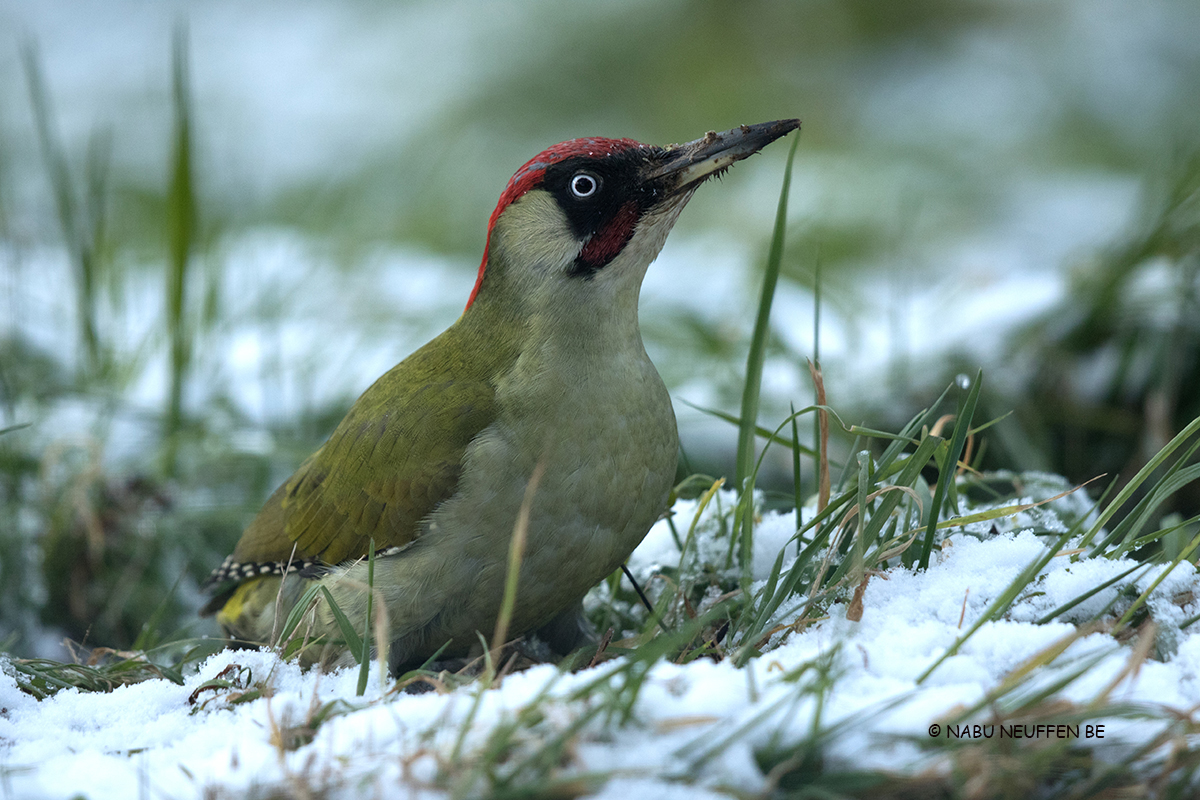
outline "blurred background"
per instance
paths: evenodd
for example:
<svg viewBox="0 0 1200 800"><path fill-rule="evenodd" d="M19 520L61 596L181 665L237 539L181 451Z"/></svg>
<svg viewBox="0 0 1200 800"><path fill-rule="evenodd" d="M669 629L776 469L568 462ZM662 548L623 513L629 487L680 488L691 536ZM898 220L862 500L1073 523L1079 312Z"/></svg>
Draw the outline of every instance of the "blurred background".
<svg viewBox="0 0 1200 800"><path fill-rule="evenodd" d="M820 355L830 402L846 421L894 431L962 375L985 370L980 419L1011 415L988 430L982 467L1053 470L1078 482L1102 473L1129 475L1200 410L1200 5L1192 0L756 0L353 2L74 0L40 3L0 0L0 650L64 658L64 638L90 646L132 647L216 631L195 616L201 580L226 554L263 500L322 441L362 389L459 315L476 274L488 215L512 171L545 146L580 135L626 136L661 145L748 123L795 116L805 120L794 170L783 275L773 312L760 422L771 429L814 397L805 359ZM694 198L644 285L641 314L646 345L675 397L685 452L680 472L731 473L737 430L693 405L735 413L788 142L743 163ZM790 458L781 450L763 482L790 482ZM834 457L843 458L852 442L835 431Z"/></svg>

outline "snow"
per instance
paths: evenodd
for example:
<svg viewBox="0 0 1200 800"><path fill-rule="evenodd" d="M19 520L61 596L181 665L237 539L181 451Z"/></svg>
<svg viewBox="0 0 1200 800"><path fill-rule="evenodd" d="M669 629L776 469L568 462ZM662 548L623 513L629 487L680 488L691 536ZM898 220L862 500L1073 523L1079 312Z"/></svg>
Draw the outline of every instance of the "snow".
<svg viewBox="0 0 1200 800"><path fill-rule="evenodd" d="M730 660L653 664L627 719L595 710L613 692L629 692L637 683L624 657L569 675L548 664L505 676L497 687L484 690L478 682L443 693L387 693L374 666L365 696L355 697L357 671L306 672L266 651L223 651L204 661L182 687L158 678L103 694L66 690L39 702L18 689L9 667L0 673L0 797L55 798L78 794L90 798L230 796L303 788L333 797L390 796L436 798L485 790L485 776L471 771L487 748L502 740L522 711L537 708L540 718L525 715L513 739L513 761L565 732L569 736L556 777L577 779L596 797L718 797L723 788L760 792L766 780L755 759L756 751L799 742L818 728L827 735L823 753L827 765L914 773L941 763L918 747L934 724L942 725L1001 686L1015 672L1037 662L1027 683L993 701L1001 711L1086 664L1092 667L1057 692L1058 699L1083 706L1099 698L1182 712L1200 705L1200 635L1177 627L1196 611L1200 580L1189 562L1177 566L1153 591L1147 604L1173 649L1130 670L1133 648L1100 631L1080 635L1070 620L1086 618L1126 585L1145 591L1166 567L1156 566L1132 574L1057 621L1036 625L1036 618L1127 569L1133 562L1122 559L1055 557L1003 618L985 623L923 681L919 678L1047 546L1028 525L1034 513L1066 520L1086 512L1086 500L1073 495L995 522L995 532L951 530L926 573L897 566L869 577L860 621L848 620L844 602L832 605L826 618L796 633L775 636L765 654L739 670ZM1103 738L1080 738L1077 744L1111 760L1154 735L1165 723L1151 719L1105 718ZM762 579L794 528L794 514L765 513L756 529L755 577ZM735 499L721 490L694 523L697 553L719 553ZM629 563L642 578L664 564L679 564L679 554L666 522L658 523ZM1054 476L1025 474L1025 487L1039 500L1059 491ZM681 499L674 508L676 528L686 536L699 504ZM309 741L293 740L318 709L337 703ZM218 677L230 682L225 688L199 688ZM1069 645L1052 660L1046 654L1067 641Z"/></svg>

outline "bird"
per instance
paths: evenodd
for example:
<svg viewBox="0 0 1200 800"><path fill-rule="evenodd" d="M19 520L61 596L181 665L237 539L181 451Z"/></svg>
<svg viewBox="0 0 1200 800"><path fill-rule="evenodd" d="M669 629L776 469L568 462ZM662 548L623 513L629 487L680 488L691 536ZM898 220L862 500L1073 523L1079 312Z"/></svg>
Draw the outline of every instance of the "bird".
<svg viewBox="0 0 1200 800"><path fill-rule="evenodd" d="M488 222L483 258L463 313L450 327L392 368L361 395L328 439L271 495L229 555L204 584L214 595L206 607L233 643L275 646L284 621L308 588L319 585L305 629L301 663L331 668L352 663L337 621L339 611L361 632L366 618L368 591L383 608L388 662L393 671L434 658L470 655L496 626L519 518L524 539L509 630L514 635L536 631L560 654L586 643L593 634L582 616L582 599L590 589L621 566L665 510L677 469L679 443L671 397L642 345L637 308L642 280L698 185L800 126L794 118L716 131L684 144L653 146L625 138L580 137L551 146L524 164L508 182Z"/></svg>

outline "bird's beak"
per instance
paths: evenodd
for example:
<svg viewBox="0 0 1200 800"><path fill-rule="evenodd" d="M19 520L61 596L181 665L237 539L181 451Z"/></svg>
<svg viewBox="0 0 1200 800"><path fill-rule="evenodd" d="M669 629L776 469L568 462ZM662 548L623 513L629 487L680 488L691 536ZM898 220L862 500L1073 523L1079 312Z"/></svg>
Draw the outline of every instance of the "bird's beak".
<svg viewBox="0 0 1200 800"><path fill-rule="evenodd" d="M707 178L725 169L734 163L754 154L775 140L800 127L801 121L796 118L749 125L745 125L720 133L710 132L701 138L687 143L667 147L646 177L655 183L667 197L691 190Z"/></svg>

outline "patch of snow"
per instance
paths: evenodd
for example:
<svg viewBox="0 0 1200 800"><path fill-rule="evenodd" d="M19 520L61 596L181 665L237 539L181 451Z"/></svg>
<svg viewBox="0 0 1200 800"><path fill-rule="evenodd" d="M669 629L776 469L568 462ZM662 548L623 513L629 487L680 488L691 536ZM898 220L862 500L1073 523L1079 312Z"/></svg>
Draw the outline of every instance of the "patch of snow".
<svg viewBox="0 0 1200 800"><path fill-rule="evenodd" d="M811 734L819 694L826 764L913 772L939 763L917 746L930 729L1000 687L1008 676L1074 636L1063 652L1036 669L1017 695L1035 691L1090 663L1090 670L1058 692L1062 699L1083 705L1106 693L1111 700L1182 711L1200 704L1200 634L1177 630L1175 654L1128 671L1131 649L1098 632L1080 636L1068 621L1037 625L1033 620L1128 568L1127 560L1054 558L1003 618L985 623L922 683L919 676L949 649L1026 566L1044 552L1045 543L1028 530L951 535L924 574L898 566L868 579L861 620L849 621L844 604L832 605L825 620L773 640L773 648L741 670L729 662L656 663L641 686L627 725L601 715L576 731L558 776L592 775L599 784L593 796L717 797L724 786L754 793L765 785L754 755L764 748L798 742ZM544 664L506 677L498 688L480 694L478 684L444 694L383 695L374 666L365 697L354 697L357 670L308 674L267 651L223 651L206 660L182 687L157 679L98 695L69 689L40 702L19 691L8 667L0 670L0 767L10 796L45 799L83 793L96 800L134 796L143 785L164 796L190 796L213 791L237 794L299 784L342 798L404 790L415 797L446 798L449 790L434 784L457 748L467 764L523 709L537 703L541 716L515 746L532 746L564 731L600 697L574 697L585 690L607 693L627 685L621 659L570 675ZM1184 563L1150 595L1149 609L1162 626L1196 613L1200 582L1193 566ZM1077 741L1104 759L1117 758L1162 728L1160 720L1105 718L1105 737ZM701 555L718 556L727 545L733 494L721 490L697 520L694 541ZM794 530L794 516L767 512L757 530L754 576L761 579ZM679 553L664 520L655 526L630 561L635 574L678 562ZM315 709L334 700L345 705L321 724L310 741L280 748L280 730L298 732ZM674 510L677 530L685 537L698 503L680 500ZM1031 475L1025 485L1035 496L1050 496L1062 480ZM1070 617L1081 619L1112 598L1113 588L1077 607ZM1144 591L1161 571L1159 566L1124 581ZM1067 496L1047 507L1075 514L1080 502ZM219 676L234 682L236 688L200 690L201 685ZM814 683L822 673L830 677L822 690ZM257 686L264 696L238 696Z"/></svg>

